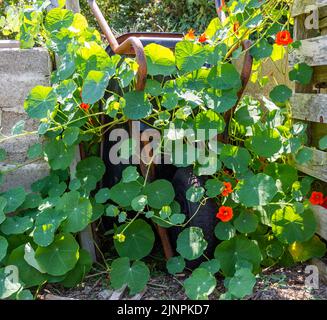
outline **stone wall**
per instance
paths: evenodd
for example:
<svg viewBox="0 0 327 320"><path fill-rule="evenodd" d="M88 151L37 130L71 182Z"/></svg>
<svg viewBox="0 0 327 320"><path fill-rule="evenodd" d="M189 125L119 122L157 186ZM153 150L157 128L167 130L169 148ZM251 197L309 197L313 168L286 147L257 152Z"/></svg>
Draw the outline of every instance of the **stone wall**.
<svg viewBox="0 0 327 320"><path fill-rule="evenodd" d="M20 120L25 120L25 130L30 131L37 130L38 122L28 118L23 107L25 98L33 87L37 85L49 85L52 66L50 57L46 49L38 48L23 50L16 48L0 48L0 127L2 134L7 136L11 135L11 128ZM0 192L12 187L21 185L28 189L31 183L45 175L48 171L48 165L44 162L32 163L22 166L21 165L29 161L27 158L27 151L30 145L34 144L38 139L38 134L13 139L9 139L0 143L0 148L5 148L7 155L5 162L0 164L0 171L11 171L5 175L4 182L0 187ZM16 165L21 167L17 170L13 171Z"/></svg>

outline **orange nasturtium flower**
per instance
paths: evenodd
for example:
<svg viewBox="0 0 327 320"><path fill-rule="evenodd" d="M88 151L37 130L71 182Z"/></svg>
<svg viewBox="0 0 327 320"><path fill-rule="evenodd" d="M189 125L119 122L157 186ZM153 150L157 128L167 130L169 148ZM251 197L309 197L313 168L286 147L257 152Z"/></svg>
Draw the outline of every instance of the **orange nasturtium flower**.
<svg viewBox="0 0 327 320"><path fill-rule="evenodd" d="M194 40L195 38L195 31L192 29L191 28L185 36L185 39L188 40Z"/></svg>
<svg viewBox="0 0 327 320"><path fill-rule="evenodd" d="M216 215L217 218L224 222L226 222L230 221L233 217L233 209L231 207L223 206L221 208L220 206L218 213Z"/></svg>
<svg viewBox="0 0 327 320"><path fill-rule="evenodd" d="M221 194L223 195L221 196L227 197L229 194L233 192L232 186L230 182L224 182L225 189L223 190Z"/></svg>
<svg viewBox="0 0 327 320"><path fill-rule="evenodd" d="M237 36L239 34L238 29L240 28L240 24L238 21L234 23L233 26L233 31Z"/></svg>
<svg viewBox="0 0 327 320"><path fill-rule="evenodd" d="M86 111L90 108L90 105L85 103L81 103L80 106L80 108Z"/></svg>
<svg viewBox="0 0 327 320"><path fill-rule="evenodd" d="M310 204L317 205L322 205L324 202L324 195L320 192L313 191L309 200L312 203Z"/></svg>
<svg viewBox="0 0 327 320"><path fill-rule="evenodd" d="M285 30L277 33L275 43L278 45L287 45L292 43L293 41L293 40L289 31Z"/></svg>
<svg viewBox="0 0 327 320"><path fill-rule="evenodd" d="M207 41L208 39L207 35L205 34L207 33L202 33L198 40L200 43L203 43Z"/></svg>

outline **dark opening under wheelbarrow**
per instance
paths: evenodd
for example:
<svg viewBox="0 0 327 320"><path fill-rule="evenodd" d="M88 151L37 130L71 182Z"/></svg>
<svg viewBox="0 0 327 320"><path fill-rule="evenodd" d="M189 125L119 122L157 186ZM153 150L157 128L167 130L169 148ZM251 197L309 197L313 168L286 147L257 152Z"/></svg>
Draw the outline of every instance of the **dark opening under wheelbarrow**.
<svg viewBox="0 0 327 320"><path fill-rule="evenodd" d="M147 180L151 181L161 177L172 181L175 191L176 196L175 200L180 204L182 213L185 213L187 219L193 217L188 226L196 226L201 228L208 243L206 254L210 255L214 251L215 241L214 236L216 204L212 199L207 200L205 204L199 207L199 203L192 203L186 199L186 191L192 186L200 186L204 185L205 177L198 177L194 175L191 167L183 168L178 168L172 165L157 165L151 164L149 169L146 164L141 162L139 168L143 177L148 170ZM130 33L122 35L116 39L101 12L95 0L88 0L91 9L99 24L99 25L109 44L107 51L108 55L118 54L128 56L135 56L138 66L136 85L136 90L141 91L145 89L147 78L147 63L144 48L147 44L155 43L174 50L177 43L183 39L183 34L173 33ZM102 187L111 187L120 181L122 176L122 172L126 165L120 164L112 164L109 158L109 150L113 144L108 140L109 131L104 136L101 148L101 154L106 166L106 173L102 182ZM249 39L242 42L243 50L246 50L243 68L241 73L242 87L237 94L239 99L233 108L224 114L225 121L228 122L242 95L249 79L252 69L252 58L248 50L251 45ZM166 229L156 224L156 228L161 240L166 260L174 255L174 249L180 228L175 227ZM226 17L219 7L221 1L215 1L218 15L221 21ZM199 264L199 260L189 262L188 266L192 268ZM227 131L219 138L223 143L226 139ZM146 125L140 127L141 131L147 129ZM108 119L104 117L103 121L105 124ZM126 127L130 129L130 122ZM112 87L110 91L114 91Z"/></svg>

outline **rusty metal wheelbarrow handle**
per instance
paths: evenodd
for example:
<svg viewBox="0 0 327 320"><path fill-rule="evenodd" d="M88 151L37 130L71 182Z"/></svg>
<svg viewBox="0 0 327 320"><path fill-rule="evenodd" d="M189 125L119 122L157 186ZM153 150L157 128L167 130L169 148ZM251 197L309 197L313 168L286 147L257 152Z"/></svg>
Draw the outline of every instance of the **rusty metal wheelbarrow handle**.
<svg viewBox="0 0 327 320"><path fill-rule="evenodd" d="M136 37L130 37L123 42L124 43L119 44L112 32L110 28L98 6L95 0L88 0L89 5L95 17L111 48L114 53L121 54L131 51L130 49L132 48L135 54L137 63L138 63L139 67L137 74L136 90L140 91L144 90L146 82L147 74L147 68L146 59L143 46L140 40Z"/></svg>

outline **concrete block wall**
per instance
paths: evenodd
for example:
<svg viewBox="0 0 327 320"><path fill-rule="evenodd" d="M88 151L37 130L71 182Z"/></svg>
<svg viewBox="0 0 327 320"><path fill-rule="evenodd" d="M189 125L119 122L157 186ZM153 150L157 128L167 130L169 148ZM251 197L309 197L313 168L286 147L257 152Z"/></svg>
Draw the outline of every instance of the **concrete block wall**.
<svg viewBox="0 0 327 320"><path fill-rule="evenodd" d="M36 48L25 50L14 48L0 48L0 127L1 133L7 136L11 134L12 127L20 120L25 120L25 130L30 131L37 130L38 122L32 119L29 119L24 110L24 101L31 89L37 85L42 85L46 86L50 84L50 77L52 69L52 65L48 50L41 48ZM48 170L48 165L44 162L33 163L21 166L21 165L27 162L27 151L30 146L38 141L38 134L7 140L0 144L0 148L4 148L7 153L7 157L4 163L0 163L0 170L5 171L9 169L10 173L6 174L4 183L0 187L0 192L12 187L19 186L23 186L28 190L31 183L36 180L47 174ZM13 164L18 165L22 167L16 171L13 171Z"/></svg>

